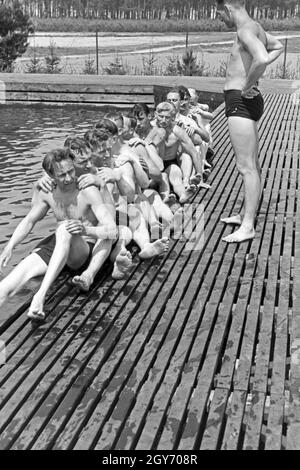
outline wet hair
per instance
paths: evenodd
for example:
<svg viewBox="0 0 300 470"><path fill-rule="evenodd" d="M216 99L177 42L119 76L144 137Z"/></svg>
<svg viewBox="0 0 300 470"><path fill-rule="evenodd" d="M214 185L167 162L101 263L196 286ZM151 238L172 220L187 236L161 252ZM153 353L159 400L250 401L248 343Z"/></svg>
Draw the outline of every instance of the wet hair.
<svg viewBox="0 0 300 470"><path fill-rule="evenodd" d="M55 176L54 167L55 163L59 163L66 160L71 159L73 162L74 158L74 157L69 148L58 148L47 152L43 160L42 165L43 169L51 176Z"/></svg>
<svg viewBox="0 0 300 470"><path fill-rule="evenodd" d="M143 113L147 116L151 115L150 114L150 109L147 104L143 103L136 103L131 110L130 114L134 116L140 117L138 116L142 113Z"/></svg>
<svg viewBox="0 0 300 470"><path fill-rule="evenodd" d="M112 121L114 123L119 120L120 120L123 126L124 122L123 115L119 112L113 112L112 110L112 112L105 114L104 119L108 119Z"/></svg>
<svg viewBox="0 0 300 470"><path fill-rule="evenodd" d="M129 119L130 123L130 129L135 129L137 125L137 120L135 116L130 113L129 113L125 115L124 116L124 123L125 125L125 120L128 119Z"/></svg>
<svg viewBox="0 0 300 470"><path fill-rule="evenodd" d="M156 112L160 112L167 111L174 115L175 117L176 113L176 110L174 104L169 102L161 102L156 108Z"/></svg>
<svg viewBox="0 0 300 470"><path fill-rule="evenodd" d="M175 87L169 90L168 93L174 93L178 94L181 101L185 99L190 97L190 94L187 87L180 85L182 86Z"/></svg>
<svg viewBox="0 0 300 470"><path fill-rule="evenodd" d="M109 136L113 136L118 134L118 128L114 122L109 118L103 117L105 118L100 119L94 126L96 130L104 132L108 134L108 136L106 139L104 138L100 139L102 140L107 140ZM122 119L123 121L123 118L121 114Z"/></svg>
<svg viewBox="0 0 300 470"><path fill-rule="evenodd" d="M64 143L64 147L69 148L72 152L72 150L76 150L80 151L81 154L85 153L87 150L88 149L87 144L84 139L79 137L74 136L70 135L72 136L68 136Z"/></svg>
<svg viewBox="0 0 300 470"><path fill-rule="evenodd" d="M183 100L187 98L190 98L191 96L189 91L188 88L182 85L178 86L178 89L180 93L180 99Z"/></svg>

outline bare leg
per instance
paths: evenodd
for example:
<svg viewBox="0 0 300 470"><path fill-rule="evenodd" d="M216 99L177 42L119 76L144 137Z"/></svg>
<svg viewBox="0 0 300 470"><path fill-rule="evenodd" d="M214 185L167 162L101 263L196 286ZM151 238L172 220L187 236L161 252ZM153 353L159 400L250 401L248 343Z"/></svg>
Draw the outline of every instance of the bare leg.
<svg viewBox="0 0 300 470"><path fill-rule="evenodd" d="M148 231L147 224L141 212L138 214L134 215L132 210L131 213L129 211L130 223L130 227L132 230L134 240L141 250L139 256L143 259L147 259L161 254L168 249L169 241L167 237L159 239L152 243L150 241L150 236ZM135 206L135 210L139 211L138 210Z"/></svg>
<svg viewBox="0 0 300 470"><path fill-rule="evenodd" d="M175 194L171 193L169 178L167 173L163 171L162 176L162 180L159 185L159 193L164 203L173 203L177 200Z"/></svg>
<svg viewBox="0 0 300 470"><path fill-rule="evenodd" d="M231 141L236 157L237 168L243 178L244 186L244 215L243 215L240 228L232 234L222 239L228 243L239 242L254 238L255 234L254 226L254 222L260 194L261 188L258 158L258 137L257 124L252 120L239 117L228 117L228 124Z"/></svg>
<svg viewBox="0 0 300 470"><path fill-rule="evenodd" d="M95 245L93 251L91 260L87 269L77 276L73 276L72 283L77 286L82 290L86 292L90 289L96 275L108 257L111 251L113 241L109 239L103 240L98 240Z"/></svg>
<svg viewBox="0 0 300 470"><path fill-rule="evenodd" d="M169 179L174 189L174 192L178 195L179 199L179 202L183 204L187 202L194 194L197 188L193 185L189 185L186 189L183 183L183 176L180 168L176 165L170 165L167 170L169 177Z"/></svg>
<svg viewBox="0 0 300 470"><path fill-rule="evenodd" d="M113 279L122 279L128 271L132 264L132 256L129 250L126 249L126 246L131 242L132 238L132 233L128 226L119 226L119 238L117 243L115 247L111 253L110 259L114 262L114 266L112 276Z"/></svg>
<svg viewBox="0 0 300 470"><path fill-rule="evenodd" d="M186 153L182 153L179 160L180 162L180 167L182 172L183 178L183 183L186 189L190 184L190 179L193 169L193 164L192 159L190 155Z"/></svg>
<svg viewBox="0 0 300 470"><path fill-rule="evenodd" d="M32 253L20 262L0 283L0 307L6 302L9 297L11 297L27 283L31 279L38 276L45 274L47 269L47 265L38 254Z"/></svg>
<svg viewBox="0 0 300 470"><path fill-rule="evenodd" d="M41 285L38 291L33 298L33 299L29 308L28 317L36 319L43 319L45 315L43 311L46 294L49 288L63 268L67 262L69 266L74 269L78 269L86 260L89 254L89 247L82 237L77 235L73 236L66 230L64 222L56 229L56 244L45 275Z"/></svg>

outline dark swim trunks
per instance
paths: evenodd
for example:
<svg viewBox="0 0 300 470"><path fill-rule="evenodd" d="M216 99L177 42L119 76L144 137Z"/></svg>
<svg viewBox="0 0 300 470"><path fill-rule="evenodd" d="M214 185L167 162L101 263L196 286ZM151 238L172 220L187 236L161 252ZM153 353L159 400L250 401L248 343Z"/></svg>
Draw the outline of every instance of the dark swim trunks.
<svg viewBox="0 0 300 470"><path fill-rule="evenodd" d="M241 96L241 90L224 90L225 101L226 117L240 117L249 119L255 121L259 121L263 113L264 109L264 101L261 93L251 99L245 98Z"/></svg>
<svg viewBox="0 0 300 470"><path fill-rule="evenodd" d="M35 253L40 256L40 257L48 266L55 247L56 239L55 233L45 238L39 242L35 249L31 253ZM89 254L87 260L88 261L90 260L94 246L94 243L90 242L87 242L89 246Z"/></svg>
<svg viewBox="0 0 300 470"><path fill-rule="evenodd" d="M163 171L164 171L170 166L174 164L174 165L178 166L178 164L177 157L176 159L164 160L163 161L164 167Z"/></svg>

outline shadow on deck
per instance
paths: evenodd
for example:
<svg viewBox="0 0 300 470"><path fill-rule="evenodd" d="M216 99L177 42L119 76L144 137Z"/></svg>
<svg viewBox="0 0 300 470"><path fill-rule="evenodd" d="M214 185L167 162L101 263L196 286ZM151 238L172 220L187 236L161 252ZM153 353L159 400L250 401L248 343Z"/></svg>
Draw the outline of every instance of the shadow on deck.
<svg viewBox="0 0 300 470"><path fill-rule="evenodd" d="M260 159L262 167L263 192L259 206L255 240L238 245L224 243L221 238L234 229L220 224L220 216L236 211L242 202L241 180L236 171L223 108L219 108L213 122L215 165L209 181L213 187L209 190L202 189L194 198L190 215L200 243L191 250L191 242L183 238L171 240L169 252L163 257L140 263L135 247L133 268L126 280L114 281L109 277L110 268L104 269L88 295L77 293L67 274L61 274L46 303L47 322L36 329L27 319L24 306L0 328L1 338L6 344L7 362L0 368L0 449L176 449L186 450L209 449L300 449L299 363L300 347L300 209L298 201L299 167L299 95L267 93L265 97L266 109L260 124ZM204 209L204 234L200 231L203 217Z"/></svg>

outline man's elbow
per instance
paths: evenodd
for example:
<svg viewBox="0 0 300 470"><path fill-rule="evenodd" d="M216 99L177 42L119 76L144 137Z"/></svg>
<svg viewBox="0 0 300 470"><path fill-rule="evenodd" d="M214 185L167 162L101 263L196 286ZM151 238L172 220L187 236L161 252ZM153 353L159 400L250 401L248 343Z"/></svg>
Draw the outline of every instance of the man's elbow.
<svg viewBox="0 0 300 470"><path fill-rule="evenodd" d="M261 54L260 56L256 58L255 63L256 67L264 67L268 65L269 61L269 56L267 52L265 54Z"/></svg>

